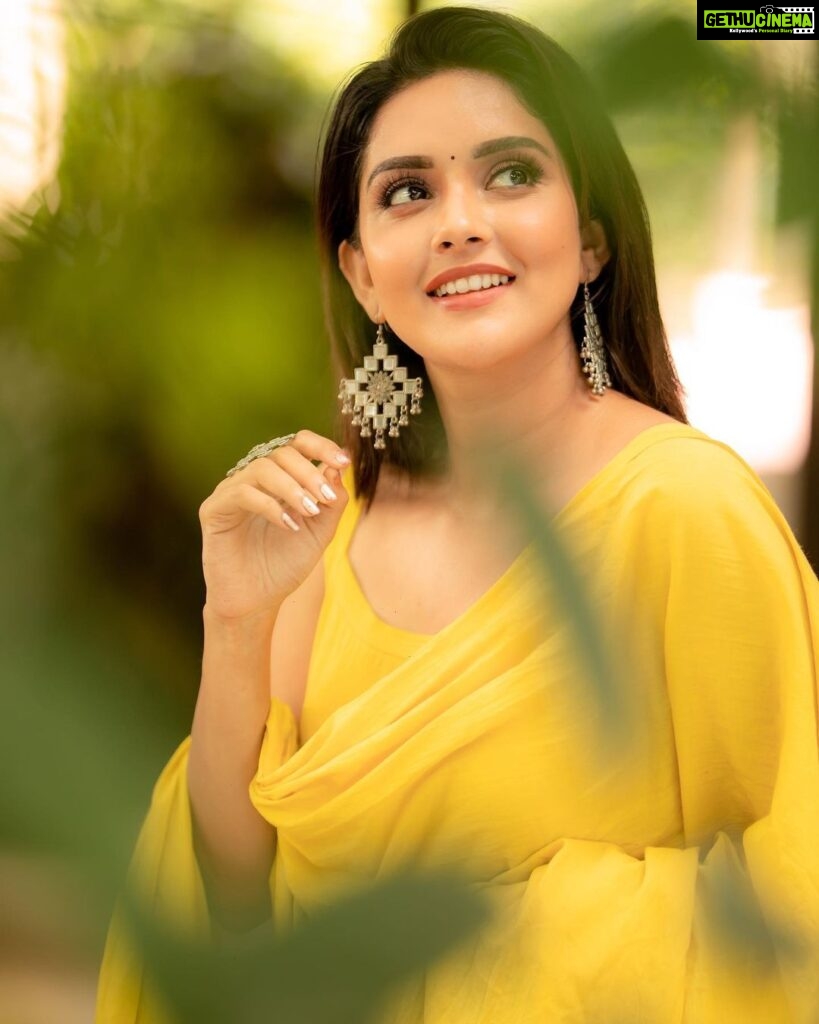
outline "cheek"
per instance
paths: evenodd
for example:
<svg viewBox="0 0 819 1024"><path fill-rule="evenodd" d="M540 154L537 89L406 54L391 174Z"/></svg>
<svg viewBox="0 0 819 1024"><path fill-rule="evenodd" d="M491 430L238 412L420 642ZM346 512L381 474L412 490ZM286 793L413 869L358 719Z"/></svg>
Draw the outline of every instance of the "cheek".
<svg viewBox="0 0 819 1024"><path fill-rule="evenodd" d="M572 193L567 189L558 187L544 196L542 202L531 204L520 204L508 226L512 229L510 239L516 239L523 258L537 263L542 261L552 263L556 260L579 261L581 249L581 241L576 208Z"/></svg>
<svg viewBox="0 0 819 1024"><path fill-rule="evenodd" d="M535 262L551 262L562 259L579 261L580 251L580 237L574 217L559 214L546 217L534 214L520 218L515 227L515 235L521 247L521 256Z"/></svg>
<svg viewBox="0 0 819 1024"><path fill-rule="evenodd" d="M388 238L380 236L378 232L370 232L362 244L367 257L367 262L374 285L381 292L386 294L395 289L405 289L407 280L412 277L414 248L410 243L410 238L397 239L394 234Z"/></svg>

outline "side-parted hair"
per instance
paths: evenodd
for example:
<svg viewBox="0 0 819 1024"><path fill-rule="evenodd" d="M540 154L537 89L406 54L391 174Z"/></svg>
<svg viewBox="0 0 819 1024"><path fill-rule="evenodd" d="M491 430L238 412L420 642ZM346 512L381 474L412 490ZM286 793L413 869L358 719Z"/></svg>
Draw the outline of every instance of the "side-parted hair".
<svg viewBox="0 0 819 1024"><path fill-rule="evenodd" d="M560 151L573 188L581 225L597 219L604 229L611 256L590 289L607 350L612 387L686 423L679 382L670 355L658 303L648 214L638 182L613 126L592 86L575 61L549 37L524 21L508 15L475 8L449 7L422 13L406 21L395 34L384 57L357 70L343 83L330 113L321 152L317 202L317 224L321 250L324 306L332 350L333 368L338 377L350 377L372 348L376 329L355 298L338 265L338 247L344 239L358 246L359 189L363 162L373 123L381 107L404 87L442 71L461 69L490 73L510 85L524 106L546 126ZM446 441L435 397L421 358L393 332L386 331L387 344L411 377L420 376L424 384L423 411L379 452L344 416L337 434L353 456L355 487L370 507L383 461L415 479L441 472L447 461ZM580 286L569 313L578 350L582 341L582 290Z"/></svg>

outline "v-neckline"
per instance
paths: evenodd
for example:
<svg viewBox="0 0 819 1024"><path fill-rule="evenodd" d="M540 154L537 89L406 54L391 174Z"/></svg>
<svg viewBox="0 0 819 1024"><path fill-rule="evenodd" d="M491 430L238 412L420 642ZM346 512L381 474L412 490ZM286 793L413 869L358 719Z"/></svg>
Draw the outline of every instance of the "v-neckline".
<svg viewBox="0 0 819 1024"><path fill-rule="evenodd" d="M512 585L520 569L529 559L534 543L530 540L497 579L471 604L446 625L434 633L419 633L390 623L377 614L367 597L350 561L349 552L361 516L363 502L356 496L353 515L340 561L348 577L351 592L358 607L354 613L364 615L373 627L381 631L408 653L424 643L438 638L456 627L490 600ZM704 436L697 429L682 423L659 423L643 429L629 441L603 466L597 471L576 491L553 517L552 522L558 524L565 519L615 470L624 462L632 458L650 444L669 436Z"/></svg>

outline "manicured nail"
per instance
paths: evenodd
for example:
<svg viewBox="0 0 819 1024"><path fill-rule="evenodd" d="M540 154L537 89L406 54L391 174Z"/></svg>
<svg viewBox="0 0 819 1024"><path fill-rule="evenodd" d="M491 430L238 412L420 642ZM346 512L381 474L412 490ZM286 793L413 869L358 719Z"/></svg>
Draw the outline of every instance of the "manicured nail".
<svg viewBox="0 0 819 1024"><path fill-rule="evenodd" d="M329 500L336 500L337 496L331 487L327 484L323 483L320 488L322 495Z"/></svg>
<svg viewBox="0 0 819 1024"><path fill-rule="evenodd" d="M287 512L282 512L282 518L288 527L297 532L301 529L298 525Z"/></svg>
<svg viewBox="0 0 819 1024"><path fill-rule="evenodd" d="M335 458L338 463L345 465L350 463L350 458L342 453L338 453L340 454L336 454Z"/></svg>
<svg viewBox="0 0 819 1024"><path fill-rule="evenodd" d="M310 514L315 515L321 511L318 506L308 495L304 495L302 499L302 503L304 507Z"/></svg>

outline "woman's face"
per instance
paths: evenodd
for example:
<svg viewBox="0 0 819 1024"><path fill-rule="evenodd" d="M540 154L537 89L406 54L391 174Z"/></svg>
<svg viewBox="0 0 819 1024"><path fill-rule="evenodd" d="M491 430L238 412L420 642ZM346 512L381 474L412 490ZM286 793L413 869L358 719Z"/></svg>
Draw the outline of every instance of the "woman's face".
<svg viewBox="0 0 819 1024"><path fill-rule="evenodd" d="M481 72L455 70L436 74L409 86L386 102L375 119L362 167L359 224L360 248L343 242L339 250L340 265L372 320L384 321L431 365L481 368L521 355L533 346L571 341L568 312L580 282L595 278L603 260L600 233L590 228L589 247L584 249L572 187L554 141L543 124L526 110L507 83Z"/></svg>

